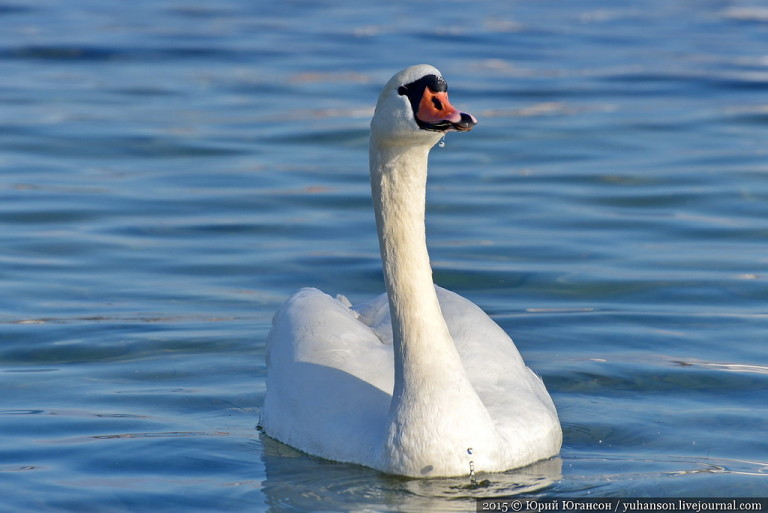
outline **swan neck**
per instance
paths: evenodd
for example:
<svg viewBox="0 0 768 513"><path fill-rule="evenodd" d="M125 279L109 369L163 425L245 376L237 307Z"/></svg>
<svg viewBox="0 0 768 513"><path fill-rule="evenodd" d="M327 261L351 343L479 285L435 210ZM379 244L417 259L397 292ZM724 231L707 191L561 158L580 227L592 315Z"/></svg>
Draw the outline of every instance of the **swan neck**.
<svg viewBox="0 0 768 513"><path fill-rule="evenodd" d="M452 371L453 364L446 365L445 359L454 360L459 368L461 364L441 312L434 285L426 242L425 212L428 155L431 146L404 146L380 144L372 137L370 150L371 182L384 275L390 306L395 354L395 394L404 386L408 386L414 378L411 371L422 378L435 379L431 369L443 363L442 369L434 368L434 375Z"/></svg>

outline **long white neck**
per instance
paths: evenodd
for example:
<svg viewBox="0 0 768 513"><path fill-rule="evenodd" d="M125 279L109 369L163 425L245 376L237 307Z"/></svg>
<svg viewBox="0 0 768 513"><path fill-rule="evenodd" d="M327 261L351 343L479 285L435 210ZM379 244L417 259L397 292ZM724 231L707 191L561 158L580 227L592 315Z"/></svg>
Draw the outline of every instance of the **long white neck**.
<svg viewBox="0 0 768 513"><path fill-rule="evenodd" d="M440 309L433 282L425 234L425 211L427 166L429 146L417 146L381 145L372 137L370 149L371 185L385 281L388 294L392 321L395 356L395 397L401 396L403 392L425 380L434 380L444 373L460 370L461 364Z"/></svg>
<svg viewBox="0 0 768 513"><path fill-rule="evenodd" d="M479 446L494 438L493 424L467 376L442 314L433 282L425 235L425 209L427 166L429 146L408 146L380 144L372 134L370 149L371 182L384 274L389 300L393 332L395 380L381 465L397 473L426 476L430 471L449 472L468 464L467 448Z"/></svg>

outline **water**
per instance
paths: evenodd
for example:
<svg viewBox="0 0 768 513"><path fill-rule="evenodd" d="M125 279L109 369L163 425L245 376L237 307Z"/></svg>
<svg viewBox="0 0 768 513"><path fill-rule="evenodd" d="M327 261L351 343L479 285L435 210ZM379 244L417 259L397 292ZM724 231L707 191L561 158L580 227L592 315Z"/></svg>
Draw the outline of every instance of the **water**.
<svg viewBox="0 0 768 513"><path fill-rule="evenodd" d="M0 464L2 511L473 511L472 498L532 494L552 496L764 495L768 487L767 405L768 259L768 10L757 1L540 2L266 2L185 0L117 2L7 1L0 9ZM436 282L479 303L513 337L530 366L544 377L560 413L565 439L560 457L519 471L490 476L488 486L471 490L464 479L408 480L311 458L263 437L255 429L264 395L264 339L275 308L296 288L311 285L361 301L383 290L367 180L367 126L379 89L394 72L421 61L434 64L448 77L454 105L476 115L481 123L469 134L448 134L445 147L432 150L428 226Z"/></svg>

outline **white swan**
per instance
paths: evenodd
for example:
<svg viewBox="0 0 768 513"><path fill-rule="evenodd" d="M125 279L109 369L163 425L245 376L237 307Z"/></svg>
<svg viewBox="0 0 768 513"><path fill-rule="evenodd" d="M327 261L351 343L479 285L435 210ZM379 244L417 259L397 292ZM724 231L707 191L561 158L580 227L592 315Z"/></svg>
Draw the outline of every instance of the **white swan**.
<svg viewBox="0 0 768 513"><path fill-rule="evenodd" d="M438 70L425 64L404 69L388 82L379 98L371 124L370 147L370 172L373 198L387 293L354 307L342 295L335 299L311 287L296 292L275 314L267 343L267 391L260 424L267 435L310 454L333 460L360 464L386 473L418 477L455 476L479 472L495 472L523 466L559 453L562 435L555 407L541 380L524 363L512 340L477 306L458 295L434 285L426 245L424 218L428 152L447 130L469 131L477 119L455 109L448 100L446 83Z"/></svg>

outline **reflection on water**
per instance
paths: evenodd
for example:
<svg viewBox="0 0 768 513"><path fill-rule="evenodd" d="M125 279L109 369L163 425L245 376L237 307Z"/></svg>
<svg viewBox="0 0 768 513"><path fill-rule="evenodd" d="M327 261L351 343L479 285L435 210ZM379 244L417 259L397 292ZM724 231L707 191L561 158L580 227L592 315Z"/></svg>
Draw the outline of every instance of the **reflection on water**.
<svg viewBox="0 0 768 513"><path fill-rule="evenodd" d="M306 455L262 434L261 439L264 448L263 459L266 470L266 479L262 484L269 505L277 511L285 509L339 511L451 511L462 512L473 510L476 499L485 498L506 497L543 490L562 478L562 460L558 457L537 463L525 468L498 474L478 474L476 485L471 483L469 476L444 479L416 479L388 476L360 466L330 462Z"/></svg>

